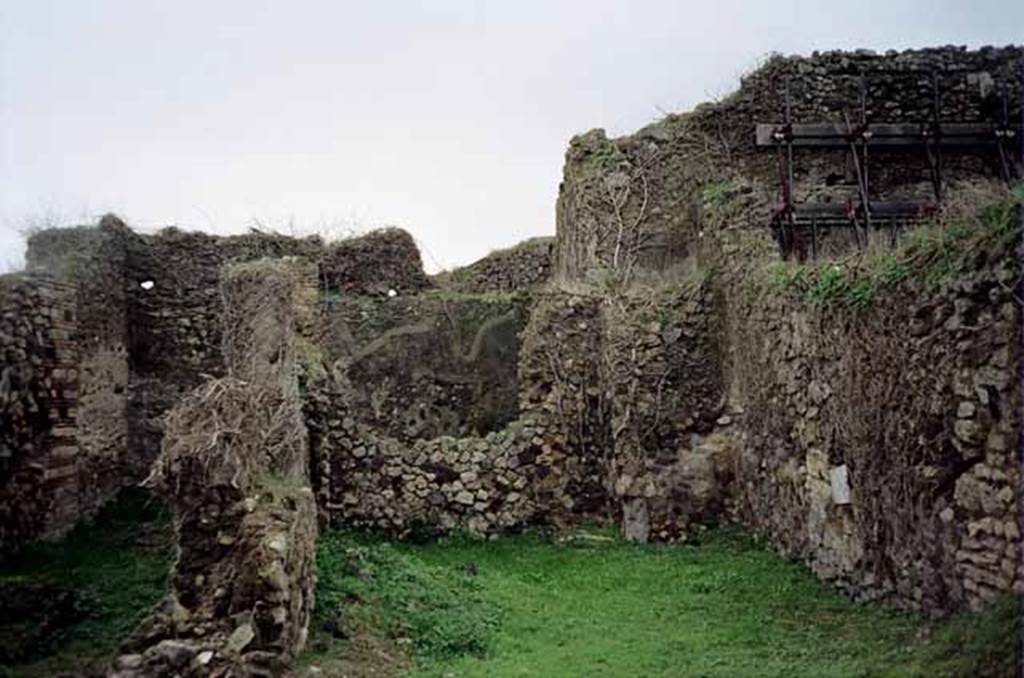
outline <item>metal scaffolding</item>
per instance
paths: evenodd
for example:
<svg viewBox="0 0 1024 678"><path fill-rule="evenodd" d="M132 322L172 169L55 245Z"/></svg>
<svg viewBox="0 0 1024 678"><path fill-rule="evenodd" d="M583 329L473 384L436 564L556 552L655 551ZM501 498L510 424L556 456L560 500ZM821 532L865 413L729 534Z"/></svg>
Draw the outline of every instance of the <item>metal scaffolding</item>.
<svg viewBox="0 0 1024 678"><path fill-rule="evenodd" d="M772 215L772 227L784 258L794 254L800 259L817 255L822 229L851 228L858 247L866 247L871 231L887 230L894 243L900 229L935 214L943 202L943 153L994 153L998 158L1002 177L1008 184L1024 174L1024 68L1023 61L1020 70L1021 124L1011 124L1008 78L1001 82L1001 114L996 122L968 123L947 122L941 119L941 91L938 73L932 76L931 120L918 123L872 123L868 121L866 76L861 76L859 84L859 120L853 124L845 113L843 123L825 122L797 124L793 122L789 77L784 80L783 124L759 122L754 129L758 148L775 148L780 182L780 203ZM821 150L849 150L854 170L857 197L844 203L819 203L797 204L794 198L794 148ZM880 202L871 199L870 150L889 152L924 150L934 199L925 201ZM1014 160L1015 144L1020 140L1020 162Z"/></svg>

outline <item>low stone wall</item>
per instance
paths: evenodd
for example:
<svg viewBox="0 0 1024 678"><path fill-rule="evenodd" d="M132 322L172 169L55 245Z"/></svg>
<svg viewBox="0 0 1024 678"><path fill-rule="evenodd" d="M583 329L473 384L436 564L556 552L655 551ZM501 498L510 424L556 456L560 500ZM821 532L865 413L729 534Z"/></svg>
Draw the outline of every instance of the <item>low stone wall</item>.
<svg viewBox="0 0 1024 678"><path fill-rule="evenodd" d="M465 293L511 292L535 289L549 280L551 273L551 261L555 240L551 237L539 237L527 240L512 247L495 251L469 265L435 276L435 282L443 288Z"/></svg>
<svg viewBox="0 0 1024 678"><path fill-rule="evenodd" d="M377 434L354 420L349 411L338 409L336 399L326 398L318 403L325 408L318 411L316 402L307 402L307 416L314 420L310 423L319 509L331 523L379 531L392 535L431 534L446 530L461 529L478 535L508 531L534 521L538 514L535 490L538 476L537 453L530 442L534 432L517 424L482 437L455 438L443 437L406 443Z"/></svg>
<svg viewBox="0 0 1024 678"><path fill-rule="evenodd" d="M596 371L599 365L598 334L598 299L563 293L551 293L539 300L524 333L519 369L521 389L520 418L501 429L482 436L440 437L402 443L359 421L352 403L358 402L358 390L342 373L307 387L307 420L310 430L319 505L330 521L405 534L413 530L462 529L481 534L508 531L532 522L553 523L605 516L608 508L604 449L598 445L606 430L600 418L602 397Z"/></svg>
<svg viewBox="0 0 1024 678"><path fill-rule="evenodd" d="M369 294L386 295L391 291L404 294L417 292L433 286L423 270L420 253L411 235L402 229L394 228L385 228L359 236L337 241L328 246L320 262L320 277L326 288L340 294Z"/></svg>

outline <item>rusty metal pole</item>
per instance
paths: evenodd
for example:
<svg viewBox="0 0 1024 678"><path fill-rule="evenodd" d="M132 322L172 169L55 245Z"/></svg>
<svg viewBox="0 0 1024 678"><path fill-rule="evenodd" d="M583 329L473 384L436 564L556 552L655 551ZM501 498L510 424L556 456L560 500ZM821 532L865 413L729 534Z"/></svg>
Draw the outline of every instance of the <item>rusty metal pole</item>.
<svg viewBox="0 0 1024 678"><path fill-rule="evenodd" d="M862 72L860 80L860 103L861 123L860 136L862 152L862 171L865 195L870 196L869 173L868 143L870 136L868 129L867 106L867 90L866 77ZM870 216L868 222L870 226ZM866 209L870 206L867 204Z"/></svg>
<svg viewBox="0 0 1024 678"><path fill-rule="evenodd" d="M1021 301L1024 297L1024 205L1019 205L1017 211L1019 231L1017 249L1017 278L1016 292L1018 331L1018 465L1018 469L1024 469L1024 305ZM1020 150L1021 169L1020 184L1024 187L1024 54L1019 59L1018 97L1020 113L1020 127L1018 131ZM1016 670L1017 678L1024 678L1024 630L1018 633L1016 652L1017 665ZM1017 505L1019 525L1024 529L1024 473L1019 473ZM1024 539L1018 545L1017 584L1024 587ZM1018 617L1024 629L1024 591L1018 590Z"/></svg>
<svg viewBox="0 0 1024 678"><path fill-rule="evenodd" d="M1009 101L1009 76L1002 78L1001 89L1001 108L1000 127L997 131L996 147L997 149L1004 181L1010 187L1013 174L1012 142L1007 143L1007 138L1010 134ZM1008 159L1007 155L1008 151L1011 155Z"/></svg>
<svg viewBox="0 0 1024 678"><path fill-rule="evenodd" d="M785 93L785 114L787 161L787 180L786 213L789 243L792 248L796 246L796 236L794 222L794 162L792 136L792 118L790 88L790 76L786 75L784 83Z"/></svg>
<svg viewBox="0 0 1024 678"><path fill-rule="evenodd" d="M941 101L939 75L939 71L934 71L933 76L933 90L934 134L935 154L934 158L935 170L935 190L937 201L941 206L943 199L942 172L941 131Z"/></svg>

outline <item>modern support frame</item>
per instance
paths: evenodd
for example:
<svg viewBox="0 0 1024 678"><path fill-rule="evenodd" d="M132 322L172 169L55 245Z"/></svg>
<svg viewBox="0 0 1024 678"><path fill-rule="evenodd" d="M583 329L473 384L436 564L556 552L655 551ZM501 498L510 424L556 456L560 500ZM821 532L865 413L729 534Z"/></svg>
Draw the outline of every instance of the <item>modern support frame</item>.
<svg viewBox="0 0 1024 678"><path fill-rule="evenodd" d="M870 231L887 227L894 243L899 229L936 213L943 201L942 153L996 152L1003 180L1009 183L1024 176L1024 61L1018 73L1022 115L1020 125L1012 125L1010 115L1008 78L1001 81L1001 114L999 122L967 123L941 121L941 91L938 73L932 73L932 120L919 123L869 123L867 112L867 81L865 75L860 76L859 123L853 125L844 113L844 123L831 122L800 124L793 123L789 76L784 79L784 123L758 123L755 131L757 148L775 148L778 161L781 203L772 213L772 226L784 259L795 253L801 261L807 257L808 235L812 258L817 256L820 229L851 227L858 247L866 246ZM857 187L857 199L844 203L797 204L794 198L794 148L821 150L849 150L852 159ZM869 149L885 151L924 149L934 196L934 201L875 202L871 200ZM1021 148L1019 164L1013 160L1017 139Z"/></svg>

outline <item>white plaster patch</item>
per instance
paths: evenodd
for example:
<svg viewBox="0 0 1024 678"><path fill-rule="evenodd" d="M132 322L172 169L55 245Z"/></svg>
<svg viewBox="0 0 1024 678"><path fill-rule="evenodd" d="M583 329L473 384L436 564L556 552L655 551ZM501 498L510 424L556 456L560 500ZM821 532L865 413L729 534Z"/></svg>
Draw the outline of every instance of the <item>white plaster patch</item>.
<svg viewBox="0 0 1024 678"><path fill-rule="evenodd" d="M845 505L851 503L850 490L848 479L847 465L841 465L832 468L830 472L830 478L833 502L838 505Z"/></svg>

